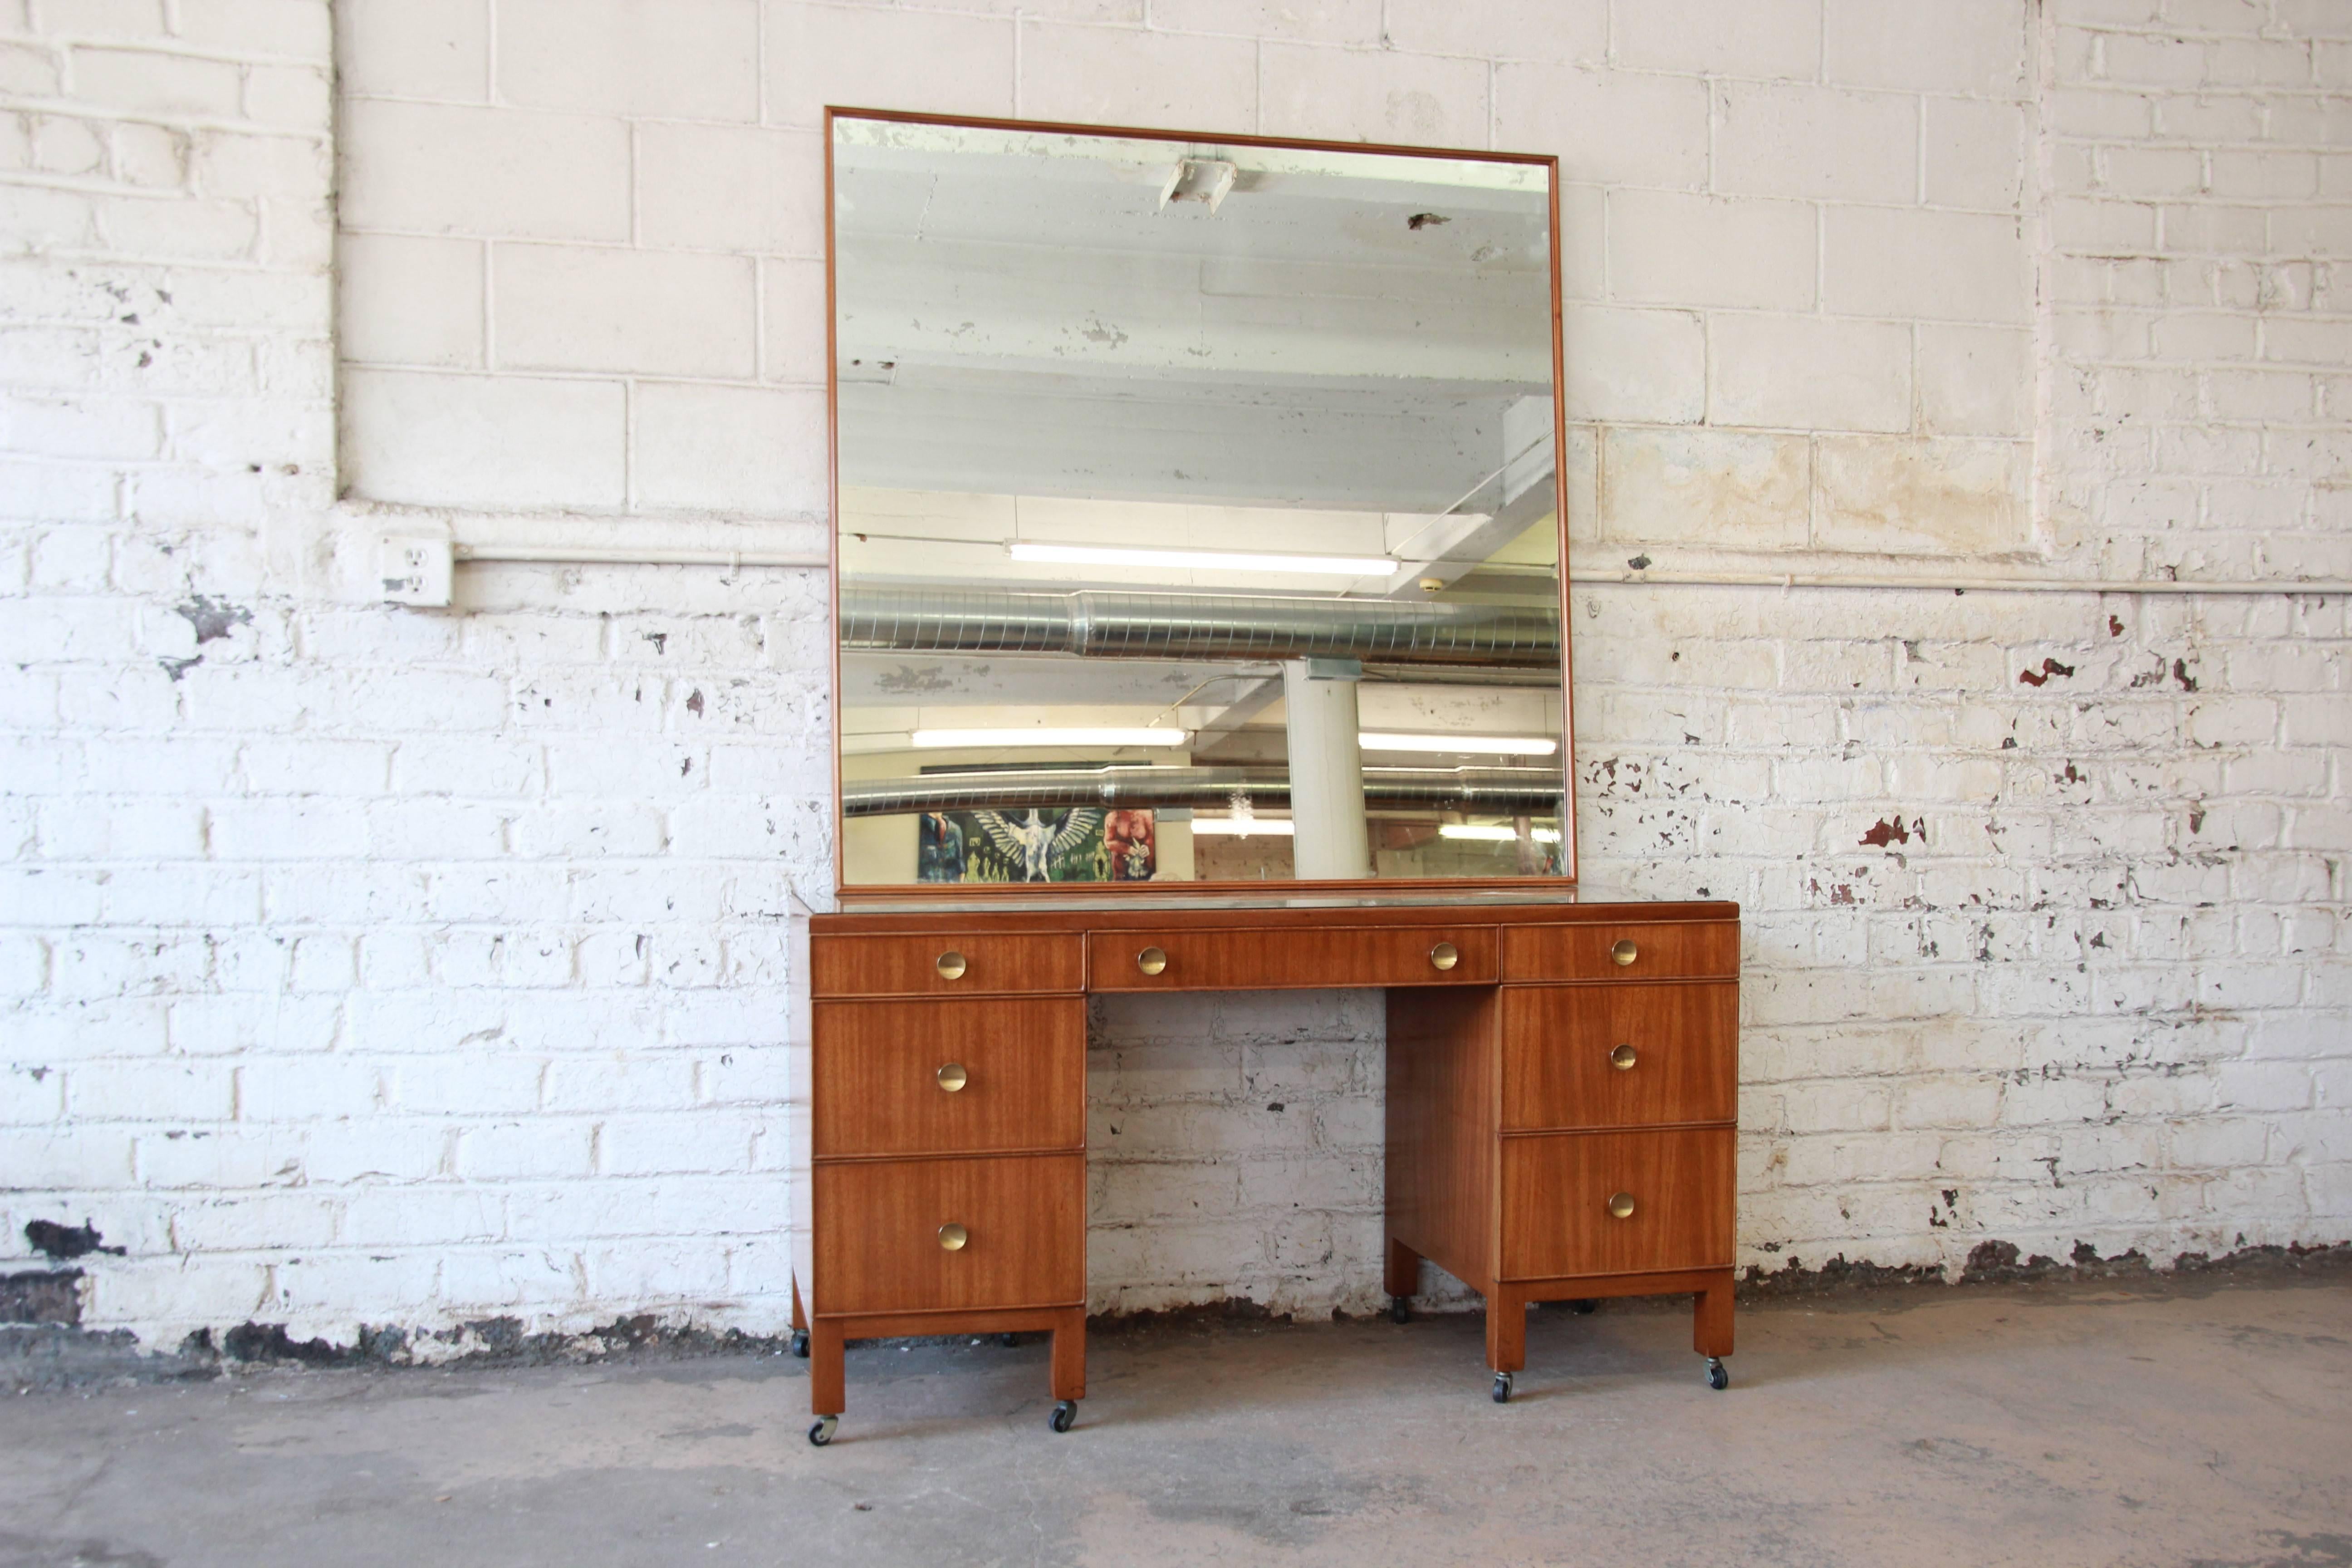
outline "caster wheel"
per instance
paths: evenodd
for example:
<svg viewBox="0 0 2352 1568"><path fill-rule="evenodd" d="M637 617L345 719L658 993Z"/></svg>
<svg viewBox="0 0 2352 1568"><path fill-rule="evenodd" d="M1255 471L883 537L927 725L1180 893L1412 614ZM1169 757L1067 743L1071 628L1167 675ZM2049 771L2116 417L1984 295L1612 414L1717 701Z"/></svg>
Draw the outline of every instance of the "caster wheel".
<svg viewBox="0 0 2352 1568"><path fill-rule="evenodd" d="M1049 1425L1055 1433L1066 1433L1072 1429L1076 1413L1076 1402L1072 1400L1063 1400L1057 1402L1052 1413Z"/></svg>
<svg viewBox="0 0 2352 1568"><path fill-rule="evenodd" d="M821 1447L826 1446L832 1441L837 1427L839 1416L835 1415L824 1415L818 1418L808 1430L808 1440L813 1446Z"/></svg>
<svg viewBox="0 0 2352 1568"><path fill-rule="evenodd" d="M1709 1357L1706 1363L1706 1377L1709 1387L1717 1391L1722 1391L1727 1388L1729 1382L1728 1373L1720 1358Z"/></svg>
<svg viewBox="0 0 2352 1568"><path fill-rule="evenodd" d="M1003 1348L1016 1348L1019 1342L1019 1335L1014 1332L1006 1332L998 1336L998 1342Z"/></svg>
<svg viewBox="0 0 2352 1568"><path fill-rule="evenodd" d="M807 1359L810 1354L810 1336L806 1331L796 1331L792 1333L790 1340L790 1350L793 1356L802 1359Z"/></svg>
<svg viewBox="0 0 2352 1568"><path fill-rule="evenodd" d="M1590 1315L1597 1311L1598 1300L1591 1299L1580 1299L1569 1303L1571 1310L1578 1315Z"/></svg>
<svg viewBox="0 0 2352 1568"><path fill-rule="evenodd" d="M1393 1323L1403 1324L1410 1321L1411 1313L1408 1299L1401 1296L1391 1296L1388 1315Z"/></svg>
<svg viewBox="0 0 2352 1568"><path fill-rule="evenodd" d="M1500 1373L1496 1374L1493 1381L1491 1397L1498 1405L1507 1404L1510 1398L1513 1387L1513 1375L1508 1373Z"/></svg>

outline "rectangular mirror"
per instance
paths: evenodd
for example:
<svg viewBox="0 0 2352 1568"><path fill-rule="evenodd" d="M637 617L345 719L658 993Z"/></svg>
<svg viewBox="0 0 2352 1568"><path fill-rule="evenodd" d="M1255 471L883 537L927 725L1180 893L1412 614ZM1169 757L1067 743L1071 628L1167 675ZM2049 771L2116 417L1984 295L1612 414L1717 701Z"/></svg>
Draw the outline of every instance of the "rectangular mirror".
<svg viewBox="0 0 2352 1568"><path fill-rule="evenodd" d="M921 884L1199 884L1573 877L1565 658L1555 170L1553 160L834 111L827 115L835 457L840 882L844 889Z"/></svg>

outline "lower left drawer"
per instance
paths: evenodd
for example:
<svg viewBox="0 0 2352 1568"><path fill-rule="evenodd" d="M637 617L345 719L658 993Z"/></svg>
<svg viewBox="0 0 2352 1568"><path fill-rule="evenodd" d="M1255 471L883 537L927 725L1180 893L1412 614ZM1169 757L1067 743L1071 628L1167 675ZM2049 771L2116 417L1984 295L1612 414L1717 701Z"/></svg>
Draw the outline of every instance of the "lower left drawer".
<svg viewBox="0 0 2352 1568"><path fill-rule="evenodd" d="M1073 1305L1085 1300L1085 1155L1071 1152L1038 1155L820 1163L813 1169L817 1310L825 1315Z"/></svg>

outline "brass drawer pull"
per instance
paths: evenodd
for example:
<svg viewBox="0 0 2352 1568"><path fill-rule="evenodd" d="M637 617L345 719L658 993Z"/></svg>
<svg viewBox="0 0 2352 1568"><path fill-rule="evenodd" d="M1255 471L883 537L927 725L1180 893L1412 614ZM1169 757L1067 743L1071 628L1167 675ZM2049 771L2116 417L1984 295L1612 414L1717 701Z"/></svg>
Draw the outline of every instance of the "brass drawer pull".
<svg viewBox="0 0 2352 1568"><path fill-rule="evenodd" d="M936 970L942 979L952 981L961 978L967 971L967 960L964 954L955 950L941 953L936 962Z"/></svg>
<svg viewBox="0 0 2352 1568"><path fill-rule="evenodd" d="M939 1244L942 1249L950 1252L960 1250L965 1247L969 1238L969 1233L964 1226L955 1223L949 1223L940 1226L938 1232Z"/></svg>
<svg viewBox="0 0 2352 1568"><path fill-rule="evenodd" d="M1611 951L1611 956L1615 964L1622 967L1633 965L1638 960L1639 951L1635 942L1628 938L1615 942Z"/></svg>
<svg viewBox="0 0 2352 1568"><path fill-rule="evenodd" d="M1633 1194L1627 1192L1618 1192L1608 1200L1608 1211L1614 1217L1621 1220L1631 1218L1635 1210L1635 1200Z"/></svg>
<svg viewBox="0 0 2352 1568"><path fill-rule="evenodd" d="M1168 955L1162 948L1155 945L1146 947L1137 956L1137 966L1144 975L1159 975L1168 968Z"/></svg>
<svg viewBox="0 0 2352 1568"><path fill-rule="evenodd" d="M961 1064L950 1062L940 1067L936 1072L936 1079L940 1088L945 1092L953 1093L961 1090L970 1079L967 1070Z"/></svg>
<svg viewBox="0 0 2352 1568"><path fill-rule="evenodd" d="M1459 949L1449 942L1441 942L1430 950L1429 959L1433 968L1441 972L1449 971L1456 966L1460 959Z"/></svg>
<svg viewBox="0 0 2352 1568"><path fill-rule="evenodd" d="M1612 1050L1608 1058L1612 1066L1618 1070L1630 1070L1637 1064L1638 1055L1634 1047L1629 1043L1622 1043Z"/></svg>

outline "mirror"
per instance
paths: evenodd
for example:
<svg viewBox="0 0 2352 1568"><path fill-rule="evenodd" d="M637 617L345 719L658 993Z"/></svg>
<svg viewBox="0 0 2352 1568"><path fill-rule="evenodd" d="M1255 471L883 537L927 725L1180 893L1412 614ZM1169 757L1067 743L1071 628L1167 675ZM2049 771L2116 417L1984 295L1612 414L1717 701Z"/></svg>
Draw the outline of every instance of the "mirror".
<svg viewBox="0 0 2352 1568"><path fill-rule="evenodd" d="M1222 883L1573 876L1564 678L1552 161L838 112L830 115L841 883Z"/></svg>

